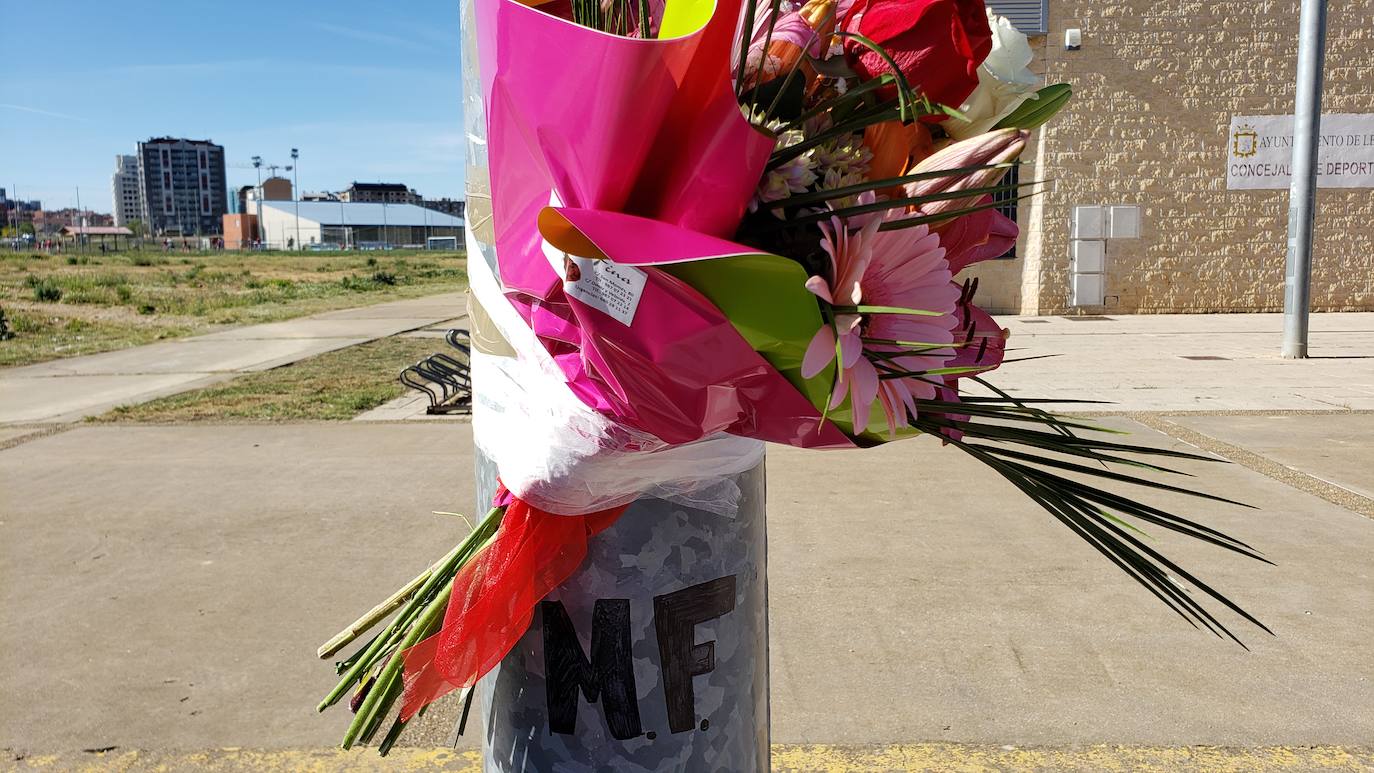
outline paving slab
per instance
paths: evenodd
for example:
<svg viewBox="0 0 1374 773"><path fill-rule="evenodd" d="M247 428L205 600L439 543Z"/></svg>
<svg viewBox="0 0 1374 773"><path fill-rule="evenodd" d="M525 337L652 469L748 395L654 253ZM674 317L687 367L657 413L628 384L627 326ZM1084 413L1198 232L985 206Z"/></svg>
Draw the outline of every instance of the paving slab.
<svg viewBox="0 0 1374 773"><path fill-rule="evenodd" d="M429 328L418 330L412 330L401 334L402 337L415 338L423 338L444 339L451 328L461 326L461 321L455 320L453 324L440 328Z"/></svg>
<svg viewBox="0 0 1374 773"><path fill-rule="evenodd" d="M1253 543L1278 564L1273 567L1161 533L1151 542L1257 613L1278 634L1272 638L1228 617L1250 650L1192 629L1009 486L953 449L918 440L860 452L769 451L772 738L782 744L885 744L926 741L1002 745L1160 744L1179 745L1362 744L1374 738L1374 571L1374 522L1236 465L1191 464L1209 490L1263 504L1259 512L1168 496L1152 498ZM22 711L0 712L0 745L35 754L104 747L178 749L327 747L337 741L348 715L313 713L314 702L330 685L331 670L312 657L316 645L449 547L465 527L429 511L465 509L473 494L470 424L346 423L308 425L81 427L0 451L0 610L17 624L0 631L0 694L29 696ZM430 746L444 742L452 707L442 707L408 742ZM1134 439L1173 446L1174 440L1129 423L1142 432Z"/></svg>
<svg viewBox="0 0 1374 773"><path fill-rule="evenodd" d="M171 374L198 374L261 370L371 340L369 336L348 337L237 339L203 338L153 344L118 351L54 361L3 371L0 382L9 384L30 379L48 379L66 376L129 376Z"/></svg>
<svg viewBox="0 0 1374 773"><path fill-rule="evenodd" d="M1021 396L1108 400L1111 406L1065 406L1067 412L1097 410L1150 411L1323 411L1374 410L1374 313L1336 313L1311 316L1310 360L1285 360L1280 357L1282 314L1192 315L1131 315L1098 317L998 317L998 322L1010 331L1011 358L1053 355L1047 358L1007 364L992 376L998 387Z"/></svg>
<svg viewBox="0 0 1374 773"><path fill-rule="evenodd" d="M407 394L358 415L352 420L358 422L399 421L471 421L470 413L428 414L429 399L423 395L413 392Z"/></svg>
<svg viewBox="0 0 1374 773"><path fill-rule="evenodd" d="M333 668L313 656L318 645L456 544L468 530L461 520L430 511L466 511L472 500L472 457L466 427L433 426L345 426L81 427L0 452L0 606L8 620L24 620L0 638L0 694L30 696L22 712L0 711L0 748L77 749L109 746L187 749L254 743L274 747L336 744L351 716L344 707L319 716L313 707L332 685Z"/></svg>
<svg viewBox="0 0 1374 773"><path fill-rule="evenodd" d="M58 424L81 420L84 416L97 415L117 406L207 386L230 378L234 374L172 373L136 375L96 375L66 378L14 379L0 378L0 424L36 422Z"/></svg>
<svg viewBox="0 0 1374 773"><path fill-rule="evenodd" d="M1194 630L1005 483L952 450L914 441L864 451L812 454L792 449L769 450L771 584L775 734L776 742L883 742L892 738L1024 744L1127 743L1254 745L1268 743L1364 743L1374 735L1374 647L1366 633L1374 623L1374 577L1368 557L1374 548L1374 522L1235 465L1184 464L1209 491L1263 504L1259 512L1168 495L1149 498L1254 544L1279 565L1271 567L1147 527L1153 548L1164 551L1248 608L1277 632L1275 637L1238 625L1249 651ZM1137 432L1130 440L1191 449L1131 422L1108 422Z"/></svg>
<svg viewBox="0 0 1374 773"><path fill-rule="evenodd" d="M1169 420L1226 443L1241 447L1292 468L1370 498L1374 498L1374 414L1343 414L1318 416L1273 415L1269 416L1170 416Z"/></svg>

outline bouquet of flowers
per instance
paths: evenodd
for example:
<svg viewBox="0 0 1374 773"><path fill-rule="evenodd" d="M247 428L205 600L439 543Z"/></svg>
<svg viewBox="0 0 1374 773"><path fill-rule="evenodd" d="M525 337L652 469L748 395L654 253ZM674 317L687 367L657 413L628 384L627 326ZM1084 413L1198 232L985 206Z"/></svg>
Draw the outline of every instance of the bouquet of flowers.
<svg viewBox="0 0 1374 773"><path fill-rule="evenodd" d="M684 494L758 464L760 440L813 448L855 448L926 434L988 465L1191 623L1235 638L1181 583L1185 581L1257 626L1257 620L1142 541L1130 518L1260 559L1248 545L1186 518L1098 486L1105 481L1215 498L1120 470L1173 471L1141 457L1208 458L1121 443L1089 423L1047 412L1051 398L1014 398L984 378L1007 360L1007 333L976 305L977 281L957 278L966 266L1003 254L1017 238L1017 226L998 211L999 201L1034 194L1035 182L1006 183L1033 129L1050 119L1070 98L1066 84L1038 87L1026 39L977 0L673 0L473 0L491 181L494 255L469 239L473 294L488 330L474 332L508 357L474 356L474 383L496 395L489 420L479 393L473 421L500 421L500 430L477 439L498 465L501 483L493 509L460 545L323 648L325 658L392 618L338 667L343 679L319 706L322 711L352 690L355 720L342 745L374 739L397 702L400 707L379 745L384 753L424 706L453 689L467 689L501 660L529 625L535 604L580 566L589 538L615 521L635 497Z"/></svg>

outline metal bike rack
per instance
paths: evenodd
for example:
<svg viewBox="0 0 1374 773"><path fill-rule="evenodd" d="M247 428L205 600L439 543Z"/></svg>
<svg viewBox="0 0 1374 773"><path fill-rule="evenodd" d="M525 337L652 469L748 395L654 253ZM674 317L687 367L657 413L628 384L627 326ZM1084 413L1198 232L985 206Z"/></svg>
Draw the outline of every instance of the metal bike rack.
<svg viewBox="0 0 1374 773"><path fill-rule="evenodd" d="M471 411L471 381L469 365L471 347L469 331L462 329L451 329L445 336L445 340L456 351L457 357L441 352L430 356L402 370L398 380L406 386L426 394L430 402L426 414L445 414Z"/></svg>

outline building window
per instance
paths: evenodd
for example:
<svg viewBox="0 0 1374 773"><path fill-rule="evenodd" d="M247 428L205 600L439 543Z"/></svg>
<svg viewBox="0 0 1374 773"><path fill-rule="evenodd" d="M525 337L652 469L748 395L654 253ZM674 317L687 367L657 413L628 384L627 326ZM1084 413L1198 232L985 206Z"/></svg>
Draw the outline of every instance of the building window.
<svg viewBox="0 0 1374 773"><path fill-rule="evenodd" d="M199 154L199 167L204 170L207 166L207 158L205 152L201 151Z"/></svg>
<svg viewBox="0 0 1374 773"><path fill-rule="evenodd" d="M170 151L164 147L161 151L161 156L162 164L166 165L170 164Z"/></svg>
<svg viewBox="0 0 1374 773"><path fill-rule="evenodd" d="M997 204L996 210L1014 223L1018 223L1017 214L1018 197L1020 193L1020 189L1016 187L1019 183L1020 165L1012 165L1003 179L1001 185L1007 186L1009 190L1000 191L992 194L993 202ZM1006 253L999 255L996 259L1014 259L1018 257L1016 243L1013 243Z"/></svg>
<svg viewBox="0 0 1374 773"><path fill-rule="evenodd" d="M170 171L164 171L163 176L163 181L164 187L170 188L172 184L172 180Z"/></svg>
<svg viewBox="0 0 1374 773"><path fill-rule="evenodd" d="M203 194L201 200L201 206L202 214L210 214L210 200L208 194Z"/></svg>
<svg viewBox="0 0 1374 773"><path fill-rule="evenodd" d="M166 196L164 200L164 211L167 213L173 213L174 211L173 200L171 196Z"/></svg>

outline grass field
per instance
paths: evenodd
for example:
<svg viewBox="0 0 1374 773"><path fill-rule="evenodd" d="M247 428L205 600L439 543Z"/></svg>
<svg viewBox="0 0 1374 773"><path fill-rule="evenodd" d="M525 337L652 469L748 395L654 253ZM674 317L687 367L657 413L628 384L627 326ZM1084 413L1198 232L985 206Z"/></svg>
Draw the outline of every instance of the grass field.
<svg viewBox="0 0 1374 773"><path fill-rule="evenodd" d="M312 357L287 366L240 376L222 384L165 397L138 405L120 407L88 421L101 423L116 422L157 423L330 420L346 420L402 395L406 390L396 379L401 369L437 351L451 351L442 338L404 336L385 338Z"/></svg>
<svg viewBox="0 0 1374 773"><path fill-rule="evenodd" d="M463 253L418 251L334 252L255 252L165 253L157 251L47 255L31 251L0 253L0 308L9 336L0 330L0 368L120 348L207 331L215 327L274 321L325 311L461 289L467 285Z"/></svg>

